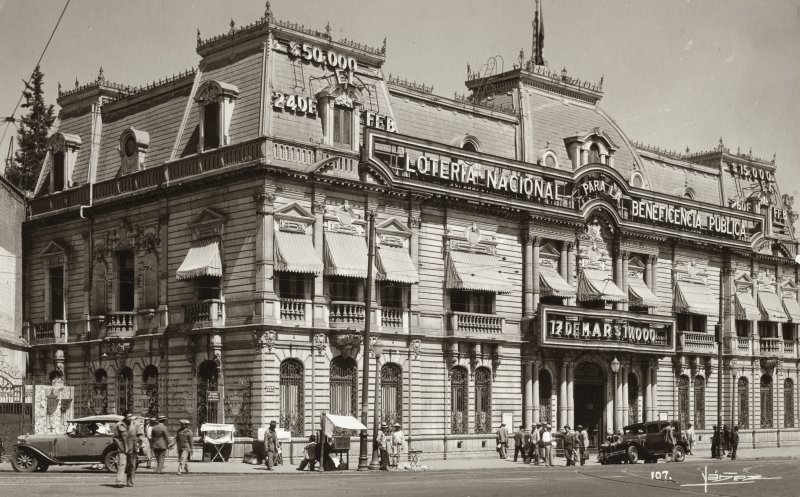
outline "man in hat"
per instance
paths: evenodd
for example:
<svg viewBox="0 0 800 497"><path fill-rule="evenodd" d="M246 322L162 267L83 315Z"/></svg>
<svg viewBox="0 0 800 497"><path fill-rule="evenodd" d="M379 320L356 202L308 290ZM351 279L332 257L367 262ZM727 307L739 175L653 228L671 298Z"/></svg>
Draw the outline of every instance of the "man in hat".
<svg viewBox="0 0 800 497"><path fill-rule="evenodd" d="M506 454L508 443L508 433L505 422L501 422L500 428L497 430L496 434L497 450L499 454L501 459L506 459Z"/></svg>
<svg viewBox="0 0 800 497"><path fill-rule="evenodd" d="M552 445L553 439L552 434L550 431L552 427L548 424L544 426L544 430L541 437L541 442L544 449L543 454L543 461L545 466L554 467L552 456Z"/></svg>
<svg viewBox="0 0 800 497"><path fill-rule="evenodd" d="M388 453L388 449L391 442L391 438L388 432L388 427L386 423L381 423L380 430L377 432L376 445L379 451L380 459L380 470L384 471L388 471L389 460Z"/></svg>
<svg viewBox="0 0 800 497"><path fill-rule="evenodd" d="M153 426L157 423L157 418L153 416L148 419L144 417L144 421L145 426L144 429L144 452L147 459L146 467L150 469L154 456L152 434L152 430Z"/></svg>
<svg viewBox="0 0 800 497"><path fill-rule="evenodd" d="M540 458L543 458L543 448L541 444L542 426L541 422L535 424L531 433L532 454L533 462L538 467Z"/></svg>
<svg viewBox="0 0 800 497"><path fill-rule="evenodd" d="M566 466L574 466L576 460L575 445L576 447L575 433L569 425L564 425L563 430L563 445L564 453L566 461Z"/></svg>
<svg viewBox="0 0 800 497"><path fill-rule="evenodd" d="M392 459L392 465L397 468L404 446L404 434L399 423L394 423L394 430L391 435Z"/></svg>
<svg viewBox="0 0 800 497"><path fill-rule="evenodd" d="M115 425L113 438L118 451L116 485L119 488L123 487L123 476L126 476L127 486L134 486L134 480L138 451L141 444L141 440L143 433L137 430L133 423L133 416L130 412L126 411L124 415L124 419Z"/></svg>
<svg viewBox="0 0 800 497"><path fill-rule="evenodd" d="M169 446L169 440L168 429L164 423L167 418L163 415L156 418L156 424L151 429L151 445L154 456L156 460L156 473L159 474L163 473L166 454Z"/></svg>
<svg viewBox="0 0 800 497"><path fill-rule="evenodd" d="M580 461L580 465L584 465L588 457L589 438L588 431L580 425L578 425L577 428L579 444L578 448L579 452Z"/></svg>
<svg viewBox="0 0 800 497"><path fill-rule="evenodd" d="M272 420L270 423L268 430L266 430L264 437L264 443L266 454L265 462L268 470L272 471L275 464L275 460L278 449L277 444L276 421Z"/></svg>
<svg viewBox="0 0 800 497"><path fill-rule="evenodd" d="M520 425L518 429L514 432L515 450L513 462L518 462L518 456L521 451L523 459L526 459L526 454L524 446L525 433L524 432L524 425Z"/></svg>
<svg viewBox="0 0 800 497"><path fill-rule="evenodd" d="M182 419L178 422L180 423L180 428L176 435L176 443L178 451L179 461L178 471L177 474L188 473L188 465L193 447L193 434L189 427L189 419Z"/></svg>

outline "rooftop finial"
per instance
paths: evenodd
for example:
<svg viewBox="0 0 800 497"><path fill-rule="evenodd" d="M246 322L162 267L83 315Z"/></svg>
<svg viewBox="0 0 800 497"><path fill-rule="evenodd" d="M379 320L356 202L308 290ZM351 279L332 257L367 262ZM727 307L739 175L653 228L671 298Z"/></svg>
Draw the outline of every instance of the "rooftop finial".
<svg viewBox="0 0 800 497"><path fill-rule="evenodd" d="M197 28L197 44L199 45L201 42L201 33L199 28Z"/></svg>
<svg viewBox="0 0 800 497"><path fill-rule="evenodd" d="M230 25L230 29L229 33L231 34L235 32L235 21L232 19L231 18Z"/></svg>
<svg viewBox="0 0 800 497"><path fill-rule="evenodd" d="M600 79L598 87L600 91L601 89L602 91L604 79L604 74L603 74Z"/></svg>
<svg viewBox="0 0 800 497"><path fill-rule="evenodd" d="M330 22L328 21L325 28L325 32L328 39L331 39L331 29Z"/></svg>
<svg viewBox="0 0 800 497"><path fill-rule="evenodd" d="M723 139L721 136L719 139L719 143L718 148L720 151L723 150L724 150L724 146Z"/></svg>
<svg viewBox="0 0 800 497"><path fill-rule="evenodd" d="M75 84L75 88L78 88L79 86L79 82L76 76Z"/></svg>
<svg viewBox="0 0 800 497"><path fill-rule="evenodd" d="M384 37L381 49L381 54L383 55L387 54L386 53L387 37Z"/></svg>
<svg viewBox="0 0 800 497"><path fill-rule="evenodd" d="M271 2L267 1L265 6L265 10L263 18L268 20L273 18L273 14L271 8Z"/></svg>
<svg viewBox="0 0 800 497"><path fill-rule="evenodd" d="M540 10L539 0L536 0L535 5L535 12L534 19L532 23L533 31L532 50L531 59L532 65L544 65L543 53L544 37L544 28L543 15Z"/></svg>
<svg viewBox="0 0 800 497"><path fill-rule="evenodd" d="M105 82L104 71L102 67L102 65L99 69L99 72L97 78L97 82L99 83L103 83Z"/></svg>

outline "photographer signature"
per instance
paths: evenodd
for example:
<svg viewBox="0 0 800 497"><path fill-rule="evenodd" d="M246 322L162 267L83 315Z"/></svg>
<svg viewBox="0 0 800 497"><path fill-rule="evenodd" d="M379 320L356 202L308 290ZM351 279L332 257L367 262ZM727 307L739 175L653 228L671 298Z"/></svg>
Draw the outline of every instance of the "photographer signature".
<svg viewBox="0 0 800 497"><path fill-rule="evenodd" d="M767 477L757 474L746 473L749 468L744 468L744 473L726 472L721 473L716 470L710 474L705 466L702 473L704 483L690 484L683 484L680 486L703 486L706 493L709 486L739 484L750 484L756 481L781 479L781 477Z"/></svg>

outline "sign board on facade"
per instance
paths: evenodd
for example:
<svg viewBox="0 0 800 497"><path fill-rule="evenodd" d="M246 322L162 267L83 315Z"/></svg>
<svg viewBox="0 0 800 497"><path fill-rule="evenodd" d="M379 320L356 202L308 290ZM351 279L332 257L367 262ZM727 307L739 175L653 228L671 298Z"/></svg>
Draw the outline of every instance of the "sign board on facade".
<svg viewBox="0 0 800 497"><path fill-rule="evenodd" d="M514 417L512 412L503 412L501 418L503 423L504 422L505 423L509 430L513 430L514 426Z"/></svg>
<svg viewBox="0 0 800 497"><path fill-rule="evenodd" d="M220 392L218 391L208 391L207 394L207 402L210 403L216 403L220 402Z"/></svg>
<svg viewBox="0 0 800 497"><path fill-rule="evenodd" d="M584 348L589 349L599 349L630 350L640 352L675 353L675 329L674 320L670 317L615 311L594 310L562 306L542 306L540 332L541 345L574 349Z"/></svg>

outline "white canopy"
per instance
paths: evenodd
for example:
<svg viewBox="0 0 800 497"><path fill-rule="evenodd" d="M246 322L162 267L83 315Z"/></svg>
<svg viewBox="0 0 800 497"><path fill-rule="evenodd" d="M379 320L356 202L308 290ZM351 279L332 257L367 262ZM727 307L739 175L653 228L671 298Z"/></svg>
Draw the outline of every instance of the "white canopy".
<svg viewBox="0 0 800 497"><path fill-rule="evenodd" d="M367 428L358 420L352 416L346 415L335 415L327 413L325 415L324 431L326 436L332 436L333 434L334 427L350 430L366 430Z"/></svg>
<svg viewBox="0 0 800 497"><path fill-rule="evenodd" d="M234 435L235 427L231 424L222 424L204 423L199 430L204 433L206 442L215 444L226 443L234 443Z"/></svg>

